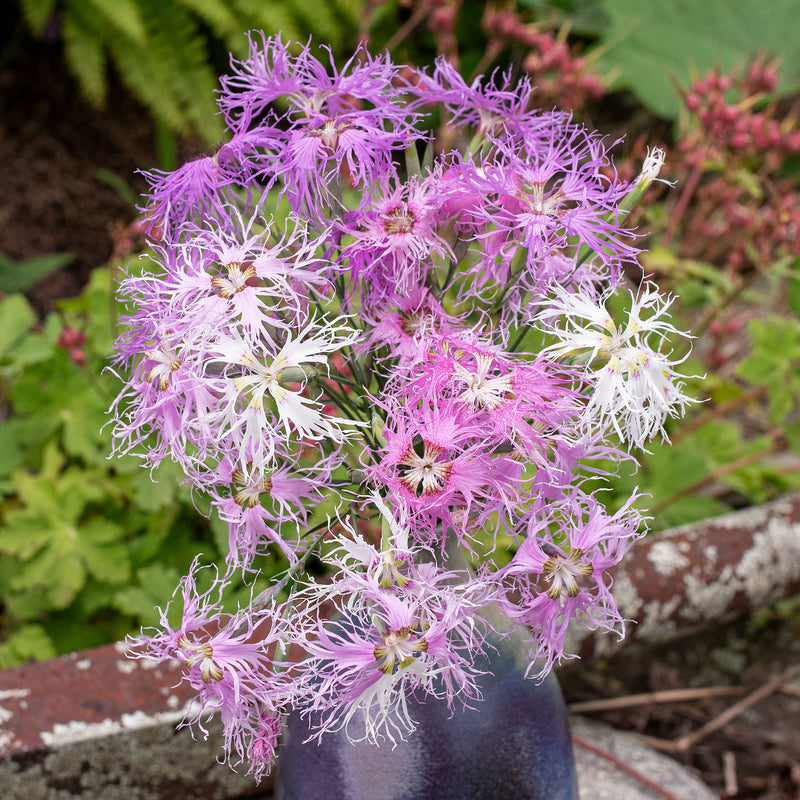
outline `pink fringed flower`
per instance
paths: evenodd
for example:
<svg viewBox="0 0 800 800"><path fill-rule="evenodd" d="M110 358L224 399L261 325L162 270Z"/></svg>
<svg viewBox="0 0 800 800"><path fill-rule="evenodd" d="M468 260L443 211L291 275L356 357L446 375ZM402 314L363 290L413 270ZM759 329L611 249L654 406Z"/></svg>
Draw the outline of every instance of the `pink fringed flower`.
<svg viewBox="0 0 800 800"><path fill-rule="evenodd" d="M638 536L642 520L631 498L614 514L604 508L597 491L608 463L625 458L616 441L642 446L688 404L667 340L679 333L667 319L668 303L644 286L621 325L611 318L605 303L638 253L625 222L632 203L654 178L664 154L653 153L635 182L618 180L604 141L563 114L535 111L533 86L500 73L468 83L442 58L412 86L387 54L374 58L360 48L340 69L329 52L254 33L246 59L233 61L218 98L231 137L214 152L169 173L152 173L144 224L152 242L148 257L120 285L126 307L113 364L127 380L112 408L116 451L139 453L151 468L167 457L178 463L201 503L228 526L227 572L203 571L196 561L179 586L183 607L179 623L162 611L160 632L133 640L135 655L158 662L177 658L198 699L185 720L202 730L207 712L222 716L227 757L259 778L270 769L284 716L295 710L309 718L311 739L342 728L351 739L374 742L406 736L415 728L407 698L440 697L451 710L478 700L476 659L486 651L490 603L531 631L531 671L541 676L566 655L567 627L575 621L622 634L608 574ZM232 613L223 611L222 590L281 554L287 563L269 589ZM421 119L437 103L444 112L449 142L434 142ZM451 569L460 547L481 563L476 574ZM290 644L302 661L287 664Z"/></svg>
<svg viewBox="0 0 800 800"><path fill-rule="evenodd" d="M451 707L457 702L465 704L478 696L475 679L480 674L472 664L485 647L486 622L476 613L491 600L492 590L487 582L444 570L431 563L418 563L413 553L401 548L379 552L364 543L354 546L346 544L339 579L330 585L309 587L305 592L313 601L313 610L325 602L339 609L341 616L312 630L307 626L299 642L309 653L302 666L303 679L312 690L302 712L312 715L317 733L344 728L351 739L378 742L384 738L404 737L416 728L405 701L413 693L445 698Z"/></svg>
<svg viewBox="0 0 800 800"><path fill-rule="evenodd" d="M623 622L610 591L610 579L606 571L619 562L641 532L642 516L632 505L636 497L631 497L620 510L611 516L594 497L575 491L570 498L548 507L546 515L532 516L528 522L526 536L511 562L498 576L505 591L499 602L502 611L511 618L530 629L532 638L531 669L538 668L538 677L544 677L556 662L565 657L564 646L569 624L574 621L591 628L598 628L624 636Z"/></svg>
<svg viewBox="0 0 800 800"><path fill-rule="evenodd" d="M203 592L198 589L196 578L202 570L196 559L189 573L180 583L183 605L181 623L175 628L168 620L169 607L161 612L161 631L152 636L129 639L130 655L158 663L177 658L184 670L183 680L197 693L194 703L189 706L184 723L195 726L207 737L204 723L210 712L218 712L225 728L225 751L232 764L239 763L248 757L252 743L259 733L263 710L280 707L292 697L293 690L287 674L275 674L269 653L285 633L280 607L268 606L259 611L241 610L231 615L224 614L222 608L222 591L228 580L214 572L210 587Z"/></svg>

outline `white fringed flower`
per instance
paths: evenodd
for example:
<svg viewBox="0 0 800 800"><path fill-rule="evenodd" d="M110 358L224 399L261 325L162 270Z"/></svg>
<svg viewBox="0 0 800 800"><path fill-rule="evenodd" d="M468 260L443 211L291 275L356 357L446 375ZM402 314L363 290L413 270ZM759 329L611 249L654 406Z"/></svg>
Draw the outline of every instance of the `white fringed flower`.
<svg viewBox="0 0 800 800"><path fill-rule="evenodd" d="M555 298L542 316L544 326L558 337L559 341L546 349L545 353L558 358L580 355L587 365L586 375L592 389L584 413L584 421L592 428L612 425L622 440L641 448L659 432L664 436L666 418L680 415L691 400L683 391L684 384L674 369L687 358L670 359L670 354L659 351L668 335L686 335L676 329L669 320L668 310L673 298L663 298L652 284L644 284L637 295L632 295L631 307L625 325L617 325L605 307L609 294L597 298L583 293L572 294L559 287L555 288Z"/></svg>

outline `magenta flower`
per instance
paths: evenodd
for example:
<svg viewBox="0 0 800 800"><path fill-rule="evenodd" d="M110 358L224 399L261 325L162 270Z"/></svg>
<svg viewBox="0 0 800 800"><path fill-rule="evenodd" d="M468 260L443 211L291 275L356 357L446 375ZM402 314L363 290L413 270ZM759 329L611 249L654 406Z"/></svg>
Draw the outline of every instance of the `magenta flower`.
<svg viewBox="0 0 800 800"><path fill-rule="evenodd" d="M422 182L411 177L406 183L392 187L387 180L382 180L379 189L372 195L366 195L360 209L347 215L340 227L341 233L353 239L342 250L341 258L347 261L351 285L360 289L362 310L367 314L393 296L404 297L422 290L427 272L439 264L447 257L456 258L439 232L437 217L440 204L436 195L432 193L434 182L429 180Z"/></svg>
<svg viewBox="0 0 800 800"><path fill-rule="evenodd" d="M330 70L312 55L307 45L294 57L279 37L251 38L249 58L241 62L233 62L234 74L222 80L223 90L218 101L227 119L241 125L243 121L258 120L277 98L284 98L290 105L283 119L290 124L283 146L277 145L270 178L281 177L284 192L295 211L310 216L324 216L326 210L339 203L338 198L346 179L367 192L382 176L393 172L392 151L404 148L419 135L414 126L416 114L401 104L395 85L399 80L399 69L386 57L374 58L362 51L356 54L338 71L329 52Z"/></svg>
<svg viewBox="0 0 800 800"><path fill-rule="evenodd" d="M535 88L526 76L512 83L510 72L500 75L496 72L488 78L479 75L469 86L458 71L441 55L436 61L432 77L425 75L415 89L423 103L441 102L451 114L449 124L458 126L469 125L473 127L475 136L481 139L489 135L497 138L527 142L531 141L569 118L564 112L551 112L543 113L535 108Z"/></svg>
<svg viewBox="0 0 800 800"><path fill-rule="evenodd" d="M421 544L439 543L448 527L455 529L463 543L468 525L502 511L517 500L521 486L521 464L506 454L496 454L495 443L460 403L446 400L442 402L402 405L397 403L387 407L388 426L383 433L387 443L379 454L380 462L365 469L373 484L402 503L416 527L414 534Z"/></svg>
<svg viewBox="0 0 800 800"><path fill-rule="evenodd" d="M600 628L623 637L623 622L610 591L610 579L605 572L619 562L635 540L641 535L642 516L633 506L635 495L614 515L609 515L597 500L576 490L564 503L548 507L546 516L531 517L527 526L527 535L511 562L498 576L505 591L499 602L504 614L530 629L532 638L530 670L537 666L539 678L545 676L554 664L565 657L564 646L569 623L576 621L591 628Z"/></svg>
<svg viewBox="0 0 800 800"><path fill-rule="evenodd" d="M369 316L370 327L366 346L371 352L397 360L397 370L402 371L414 364L419 363L437 337L448 332L457 322L442 306L428 288L418 287L403 295L392 296L383 304L377 306Z"/></svg>

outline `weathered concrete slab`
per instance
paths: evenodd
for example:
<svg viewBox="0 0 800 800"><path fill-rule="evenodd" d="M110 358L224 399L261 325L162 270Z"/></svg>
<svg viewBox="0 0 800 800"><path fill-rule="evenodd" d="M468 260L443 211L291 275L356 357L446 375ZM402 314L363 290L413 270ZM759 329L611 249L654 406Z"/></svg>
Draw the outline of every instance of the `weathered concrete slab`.
<svg viewBox="0 0 800 800"><path fill-rule="evenodd" d="M624 640L579 628L570 629L566 650L588 660L615 655L625 648L638 645L648 646L675 640L729 621L760 607L800 593L800 492L791 492L770 503L675 528L639 541L611 573L613 580L612 593L623 618L630 620Z"/></svg>
<svg viewBox="0 0 800 800"><path fill-rule="evenodd" d="M111 645L0 672L0 799L5 800L73 800L77 798L100 800L226 800L255 794L268 788L266 781L260 788L251 780L216 762L221 749L220 727L211 724L207 740L194 741L188 729L175 730L191 694L181 687L178 665L157 666L126 658L122 647Z"/></svg>

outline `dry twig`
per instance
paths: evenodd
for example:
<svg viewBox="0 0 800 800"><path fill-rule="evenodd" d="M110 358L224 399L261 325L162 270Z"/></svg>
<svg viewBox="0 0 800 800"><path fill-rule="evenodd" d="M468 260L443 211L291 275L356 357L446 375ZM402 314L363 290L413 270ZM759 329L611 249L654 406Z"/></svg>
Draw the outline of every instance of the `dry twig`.
<svg viewBox="0 0 800 800"><path fill-rule="evenodd" d="M747 690L742 687L722 686L718 687L692 688L671 690L665 690L587 701L577 702L569 704L568 709L570 713L580 713L611 710L634 707L651 703L675 703L721 696L736 696L744 694Z"/></svg>
<svg viewBox="0 0 800 800"><path fill-rule="evenodd" d="M685 753L694 745L710 734L718 730L747 709L774 693L783 689L791 680L800 675L800 664L796 664L775 678L769 681L740 700L697 730L675 741L670 741L648 736L639 735L640 739L654 748L664 752Z"/></svg>
<svg viewBox="0 0 800 800"><path fill-rule="evenodd" d="M723 754L723 766L724 784L726 796L735 797L739 792L736 770L736 763L735 754L731 751L725 751Z"/></svg>

